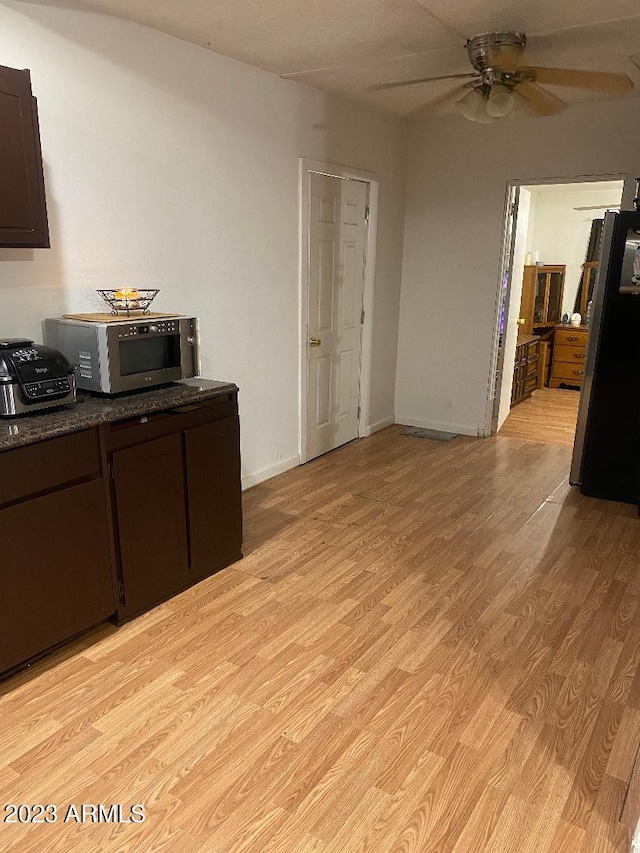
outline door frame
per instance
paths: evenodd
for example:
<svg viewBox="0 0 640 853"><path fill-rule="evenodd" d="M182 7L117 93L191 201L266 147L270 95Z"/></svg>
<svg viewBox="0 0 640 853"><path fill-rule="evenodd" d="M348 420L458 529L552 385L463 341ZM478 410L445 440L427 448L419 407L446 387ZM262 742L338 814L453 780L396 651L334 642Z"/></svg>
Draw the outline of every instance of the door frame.
<svg viewBox="0 0 640 853"><path fill-rule="evenodd" d="M560 177L535 177L507 180L505 191L505 204L501 237L500 264L495 301L491 363L486 401L484 430L482 435L487 436L495 434L494 423L494 409L497 415L499 403L498 391L499 387L498 378L503 375L505 350L499 348L500 327L503 293L503 275L508 275L506 291L504 297L507 316L511 298L512 286L513 256L511 238L515 239L520 188L526 186L603 182L619 180L623 181L622 207L630 206L635 193L635 181L629 172L615 172L609 173L571 175ZM515 210L512 211L512 201L515 201Z"/></svg>
<svg viewBox="0 0 640 853"><path fill-rule="evenodd" d="M360 415L358 421L358 438L369 435L371 378L376 250L378 209L379 183L371 171L300 157L299 162L299 336L298 340L299 358L299 455L301 464L308 461L307 430L308 302L310 280L309 259L310 210L311 194L311 174L315 173L346 180L357 180L368 184L368 196L369 216L366 233L365 270L363 289L364 322L361 328L360 389Z"/></svg>

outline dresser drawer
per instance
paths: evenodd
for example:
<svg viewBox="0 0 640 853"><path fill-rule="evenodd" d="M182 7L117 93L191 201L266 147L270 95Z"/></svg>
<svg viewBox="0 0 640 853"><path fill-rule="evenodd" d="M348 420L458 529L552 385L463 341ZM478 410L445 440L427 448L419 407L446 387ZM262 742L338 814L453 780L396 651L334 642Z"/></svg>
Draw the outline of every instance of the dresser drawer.
<svg viewBox="0 0 640 853"><path fill-rule="evenodd" d="M537 354L532 357L529 357L526 362L526 375L529 376L535 373L537 377L538 365L538 356Z"/></svg>
<svg viewBox="0 0 640 853"><path fill-rule="evenodd" d="M580 347L576 345L570 346L561 345L554 348L554 364L558 362L571 363L584 363L586 356L586 347Z"/></svg>
<svg viewBox="0 0 640 853"><path fill-rule="evenodd" d="M586 347L588 334L587 330L574 330L568 329L555 329L554 342L555 346L559 346Z"/></svg>
<svg viewBox="0 0 640 853"><path fill-rule="evenodd" d="M554 361L552 371L552 379L560 380L568 383L581 384L584 374L584 366L575 365L568 363Z"/></svg>

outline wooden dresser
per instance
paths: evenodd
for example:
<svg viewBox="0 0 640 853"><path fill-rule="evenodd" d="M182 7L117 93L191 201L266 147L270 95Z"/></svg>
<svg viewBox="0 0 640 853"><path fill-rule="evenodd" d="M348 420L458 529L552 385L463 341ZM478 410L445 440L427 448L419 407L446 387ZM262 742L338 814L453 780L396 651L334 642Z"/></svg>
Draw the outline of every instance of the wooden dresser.
<svg viewBox="0 0 640 853"><path fill-rule="evenodd" d="M511 407L530 396L537 386L538 382L539 336L533 335L519 335L517 340L511 401Z"/></svg>
<svg viewBox="0 0 640 853"><path fill-rule="evenodd" d="M557 388L563 385L580 388L582 384L586 354L588 331L587 325L575 326L562 324L554 326L553 359L549 387Z"/></svg>

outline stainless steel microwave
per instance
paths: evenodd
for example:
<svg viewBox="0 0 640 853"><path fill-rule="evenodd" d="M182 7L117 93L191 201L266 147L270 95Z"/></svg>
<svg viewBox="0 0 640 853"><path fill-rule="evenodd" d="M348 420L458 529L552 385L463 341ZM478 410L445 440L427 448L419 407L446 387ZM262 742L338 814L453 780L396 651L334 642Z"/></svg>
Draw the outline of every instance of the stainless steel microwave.
<svg viewBox="0 0 640 853"><path fill-rule="evenodd" d="M54 318L44 320L44 338L46 343L63 353L76 369L76 384L79 389L110 395L147 388L199 375L199 343L197 318L183 316L155 318L142 317L98 321L70 318Z"/></svg>

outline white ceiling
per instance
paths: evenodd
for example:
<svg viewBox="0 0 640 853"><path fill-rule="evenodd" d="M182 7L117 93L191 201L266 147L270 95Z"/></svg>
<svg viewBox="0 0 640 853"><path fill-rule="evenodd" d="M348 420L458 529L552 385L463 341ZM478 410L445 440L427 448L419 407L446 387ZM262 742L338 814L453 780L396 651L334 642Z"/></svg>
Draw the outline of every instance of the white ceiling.
<svg viewBox="0 0 640 853"><path fill-rule="evenodd" d="M408 116L430 112L429 103L453 88L457 81L434 82L382 92L369 92L370 85L427 76L470 72L465 46L466 39L478 33L503 29L524 31L529 37L526 64L624 72L633 78L640 94L640 70L629 58L634 54L640 66L640 2L634 0L404 0L31 0L44 5L90 9L129 19L293 80L362 101L397 115ZM548 87L569 103L607 97L574 89ZM435 111L452 111L451 103L431 108Z"/></svg>

